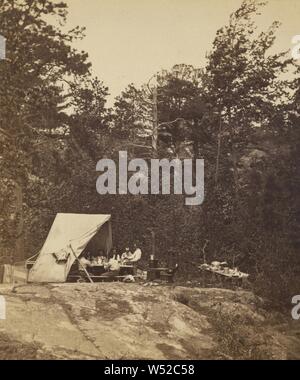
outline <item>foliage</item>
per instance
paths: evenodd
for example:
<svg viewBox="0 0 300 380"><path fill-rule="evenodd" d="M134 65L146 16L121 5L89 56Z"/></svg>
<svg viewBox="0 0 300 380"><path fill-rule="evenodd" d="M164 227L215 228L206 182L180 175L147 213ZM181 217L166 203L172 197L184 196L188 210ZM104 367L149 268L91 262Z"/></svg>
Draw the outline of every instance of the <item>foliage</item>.
<svg viewBox="0 0 300 380"><path fill-rule="evenodd" d="M300 262L299 253L299 153L300 84L298 67L293 81L285 81L283 74L293 66L284 53L270 54L279 24L275 21L267 31L257 32L254 21L264 5L255 0L247 0L230 16L229 23L218 31L204 69L184 64L175 65L170 71L163 70L139 88L131 84L118 96L112 109L105 105L109 90L100 79L91 76L87 53L74 50L72 43L83 36L85 30L78 27L70 31L63 31L67 15L67 4L46 0L0 0L0 33L8 39L7 61L0 61L0 163L1 169L0 236L1 256L10 257L15 261L32 255L40 249L56 212L112 213L115 244L121 251L133 236L140 240L146 259L152 250L151 232L155 232L157 258L172 264L179 263L181 274L187 277L203 258L202 248L207 240L206 260L225 260L250 273L255 291L270 298L278 305L288 304L298 285ZM118 150L128 150L129 159L136 157L205 158L205 201L201 207L185 207L182 196L174 195L140 196L99 196L95 189L97 160L104 157L118 158Z"/></svg>

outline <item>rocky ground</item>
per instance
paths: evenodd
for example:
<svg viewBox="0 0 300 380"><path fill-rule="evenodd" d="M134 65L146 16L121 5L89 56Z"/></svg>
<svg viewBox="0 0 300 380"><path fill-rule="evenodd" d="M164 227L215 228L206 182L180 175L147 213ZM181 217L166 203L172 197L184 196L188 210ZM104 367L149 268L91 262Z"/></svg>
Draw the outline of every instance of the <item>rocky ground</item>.
<svg viewBox="0 0 300 380"><path fill-rule="evenodd" d="M268 313L264 301L256 297L250 292L208 288L196 288L177 286L144 286L140 284L102 283L100 284L72 284L39 286L35 285L27 285L12 287L0 285L0 294L5 296L7 307L6 320L0 320L0 359L95 359L265 359L300 359L300 324L297 320L292 324L290 314Z"/></svg>

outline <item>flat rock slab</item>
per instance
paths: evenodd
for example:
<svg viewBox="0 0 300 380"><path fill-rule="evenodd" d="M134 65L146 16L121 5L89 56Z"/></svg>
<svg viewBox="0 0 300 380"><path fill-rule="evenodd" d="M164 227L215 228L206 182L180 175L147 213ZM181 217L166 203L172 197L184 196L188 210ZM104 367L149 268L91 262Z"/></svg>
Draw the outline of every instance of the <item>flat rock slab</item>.
<svg viewBox="0 0 300 380"><path fill-rule="evenodd" d="M39 358L125 359L209 359L226 357L235 358L235 353L228 351L222 340L222 328L216 322L221 314L230 317L242 314L250 327L245 333L245 338L257 335L256 325L260 328L262 324L268 338L268 349L274 358L285 359L289 343L286 338L281 340L282 335L266 325L267 321L266 313L259 307L264 303L250 292L238 292L222 289L207 289L163 286L145 287L138 284L108 283L94 284L26 285L9 288L0 287L0 294L5 295L7 306L7 319L0 322L0 339L5 341L4 348L0 349L0 358L6 358L10 347L18 347L13 351L16 358L27 358L25 349L19 349L20 345L34 345L30 351L30 357L35 355ZM240 329L242 336L245 331ZM228 322L225 316L224 324Z"/></svg>

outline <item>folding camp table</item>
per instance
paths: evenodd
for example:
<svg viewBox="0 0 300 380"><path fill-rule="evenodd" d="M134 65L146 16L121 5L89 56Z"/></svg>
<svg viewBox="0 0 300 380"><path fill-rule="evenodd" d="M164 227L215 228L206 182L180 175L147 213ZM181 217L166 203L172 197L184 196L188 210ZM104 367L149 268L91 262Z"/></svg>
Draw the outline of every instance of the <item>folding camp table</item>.
<svg viewBox="0 0 300 380"><path fill-rule="evenodd" d="M224 281L230 282L232 286L240 286L244 285L245 281L248 279L249 275L245 273L239 272L241 274L237 274L227 273L223 270L213 269L209 266L205 266L201 265L198 267L204 274L204 282L206 282L206 276L205 274L209 273L212 280L215 281L217 278L220 282L222 286Z"/></svg>
<svg viewBox="0 0 300 380"><path fill-rule="evenodd" d="M100 264L96 264L86 269L89 275L93 282L103 282L122 281L126 276L131 275L135 278L137 277L135 271L136 273L136 269L135 266L131 265L122 265L121 264L119 273L116 275L106 275L104 274L108 272L105 269L104 265ZM77 273L71 273L68 277L68 281L71 282L77 282L77 281L82 279L83 281L87 280L86 276L83 276Z"/></svg>

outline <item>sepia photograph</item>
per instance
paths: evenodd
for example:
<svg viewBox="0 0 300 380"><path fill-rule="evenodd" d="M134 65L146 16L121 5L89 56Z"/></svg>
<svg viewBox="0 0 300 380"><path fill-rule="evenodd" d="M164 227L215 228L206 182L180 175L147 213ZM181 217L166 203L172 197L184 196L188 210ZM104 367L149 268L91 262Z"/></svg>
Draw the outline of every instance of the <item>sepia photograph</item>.
<svg viewBox="0 0 300 380"><path fill-rule="evenodd" d="M103 375L134 377L144 375L200 375L200 361L300 361L300 0L0 0L0 360L45 361L98 361Z"/></svg>

